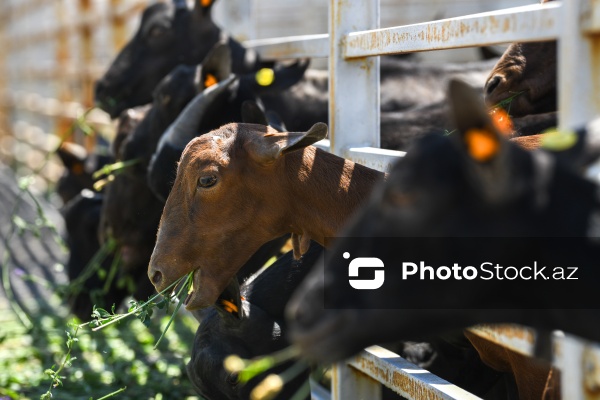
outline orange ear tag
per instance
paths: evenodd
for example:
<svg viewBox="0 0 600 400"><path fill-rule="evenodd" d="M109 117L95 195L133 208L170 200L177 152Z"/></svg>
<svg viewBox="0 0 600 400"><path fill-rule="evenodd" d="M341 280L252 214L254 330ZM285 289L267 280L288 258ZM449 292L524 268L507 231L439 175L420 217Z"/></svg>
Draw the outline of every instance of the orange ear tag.
<svg viewBox="0 0 600 400"><path fill-rule="evenodd" d="M212 4L212 0L201 0L201 4L203 7L207 7L211 5Z"/></svg>
<svg viewBox="0 0 600 400"><path fill-rule="evenodd" d="M222 300L220 301L225 311L226 311L233 314L238 312L238 307L234 304L231 302L227 300Z"/></svg>
<svg viewBox="0 0 600 400"><path fill-rule="evenodd" d="M504 135L507 136L513 133L513 125L509 115L504 109L500 107L496 107L490 111L490 115L495 126L498 131Z"/></svg>
<svg viewBox="0 0 600 400"><path fill-rule="evenodd" d="M218 82L217 78L213 75L211 74L207 74L205 79L204 84L205 88L207 88L214 85L218 83Z"/></svg>
<svg viewBox="0 0 600 400"><path fill-rule="evenodd" d="M500 145L498 141L491 132L479 129L472 129L467 131L464 137L470 156L474 159L481 162L489 161L492 157L496 155L499 150Z"/></svg>

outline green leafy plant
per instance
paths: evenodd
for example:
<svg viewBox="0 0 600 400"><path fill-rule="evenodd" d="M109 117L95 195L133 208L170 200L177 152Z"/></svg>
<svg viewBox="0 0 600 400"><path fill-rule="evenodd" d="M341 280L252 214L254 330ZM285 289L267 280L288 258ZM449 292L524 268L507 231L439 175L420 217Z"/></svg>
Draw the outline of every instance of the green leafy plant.
<svg viewBox="0 0 600 400"><path fill-rule="evenodd" d="M57 369L52 368L46 369L45 373L50 377L51 381L48 391L39 398L43 400L51 399L53 389L63 384L63 377L59 374L67 367L69 367L76 358L71 355L73 349L73 345L78 341L77 335L80 330L88 326L92 328L92 331L97 331L119 322L124 319L129 317L134 316L147 326L154 312L154 308L163 309L167 307L171 303L177 303L169 321L161 334L154 347L155 349L163 338L180 308L182 303L181 295L190 289L192 282L193 272L174 282L162 291L143 302L132 300L131 305L127 313L119 314L115 312L115 306L114 304L110 312L102 308L94 307L92 314L92 320L81 324L72 324L73 333L67 332L67 339L66 344L67 350L62 360ZM114 392L110 395L115 395L125 390L124 387L121 391ZM175 294L173 289L178 287Z"/></svg>

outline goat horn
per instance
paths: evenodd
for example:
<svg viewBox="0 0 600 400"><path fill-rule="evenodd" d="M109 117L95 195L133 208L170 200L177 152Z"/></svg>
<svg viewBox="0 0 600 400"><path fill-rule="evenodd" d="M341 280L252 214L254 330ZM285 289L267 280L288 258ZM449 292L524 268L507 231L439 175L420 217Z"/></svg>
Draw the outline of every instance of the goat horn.
<svg viewBox="0 0 600 400"><path fill-rule="evenodd" d="M168 144L174 147L183 149L197 134L198 125L207 109L223 91L227 89L236 79L235 75L230 75L228 78L206 89L192 100L179 115L176 120L172 123L161 138L157 149L157 153L166 145Z"/></svg>

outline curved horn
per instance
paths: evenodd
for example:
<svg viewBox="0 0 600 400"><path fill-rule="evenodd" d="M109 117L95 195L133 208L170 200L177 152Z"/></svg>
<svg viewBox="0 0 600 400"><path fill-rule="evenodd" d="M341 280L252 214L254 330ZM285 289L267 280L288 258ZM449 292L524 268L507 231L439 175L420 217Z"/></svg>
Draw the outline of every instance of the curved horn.
<svg viewBox="0 0 600 400"><path fill-rule="evenodd" d="M233 74L226 79L206 89L192 100L179 115L162 136L157 147L157 154L167 143L173 147L183 149L187 143L197 135L197 127L207 109L221 93L222 93L237 79Z"/></svg>

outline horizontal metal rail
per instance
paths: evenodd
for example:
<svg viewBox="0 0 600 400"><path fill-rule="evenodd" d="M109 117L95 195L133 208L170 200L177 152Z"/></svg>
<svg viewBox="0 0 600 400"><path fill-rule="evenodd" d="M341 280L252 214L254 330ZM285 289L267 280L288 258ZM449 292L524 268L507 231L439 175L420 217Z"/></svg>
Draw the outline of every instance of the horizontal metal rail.
<svg viewBox="0 0 600 400"><path fill-rule="evenodd" d="M393 164L398 161L398 157L403 157L406 153L402 151L398 151L371 147L351 147L346 152L345 157L355 162L383 172L389 172ZM313 144L314 146L326 151L330 152L330 140L326 139Z"/></svg>
<svg viewBox="0 0 600 400"><path fill-rule="evenodd" d="M348 366L362 373L375 381L372 385L382 384L407 399L460 399L467 400L480 398L456 386L409 362L397 354L378 346L371 346L347 361ZM338 382L342 385L346 382Z"/></svg>
<svg viewBox="0 0 600 400"><path fill-rule="evenodd" d="M95 29L101 22L111 22L121 19L126 19L140 12L147 4L148 0L140 0L135 3L126 6L124 5L102 15L92 14L81 16L74 22L58 26L53 28L11 37L11 40L7 42L9 50L14 52L23 50L31 46L36 46L56 39L62 34L67 34L74 33L83 29Z"/></svg>
<svg viewBox="0 0 600 400"><path fill-rule="evenodd" d="M344 58L354 58L478 46L515 42L540 41L557 39L560 32L560 16L561 2L553 2L544 4L519 7L418 24L348 33L345 43ZM329 34L294 36L246 41L243 45L255 49L264 59L273 60L295 58L320 58L329 56ZM594 32L600 27L600 15L590 13L585 21L587 29Z"/></svg>
<svg viewBox="0 0 600 400"><path fill-rule="evenodd" d="M528 356L534 356L534 351L536 336L534 329L516 325L480 325L468 328L466 330L488 341L502 346L514 352Z"/></svg>
<svg viewBox="0 0 600 400"><path fill-rule="evenodd" d="M329 34L318 34L316 35L293 36L278 38L253 40L244 42L244 45L253 49L260 53L261 58L268 60L279 59L318 58L325 58L329 56Z"/></svg>
<svg viewBox="0 0 600 400"><path fill-rule="evenodd" d="M55 64L45 67L25 67L9 69L8 72L8 76L10 80L17 79L36 79L40 80L59 79L77 80L82 78L97 79L101 77L106 70L105 66L96 65L84 66L78 66L77 64L71 63L63 67Z"/></svg>
<svg viewBox="0 0 600 400"><path fill-rule="evenodd" d="M17 19L38 9L51 3L46 0L31 0L29 1L24 1L18 5L6 6L3 9L0 13L0 20L5 20L11 18Z"/></svg>
<svg viewBox="0 0 600 400"><path fill-rule="evenodd" d="M418 24L383 29L355 32L349 34L345 44L345 58L352 58L416 52L497 44L519 41L540 41L556 39L560 32L560 17L561 4L558 2L541 5L535 5L513 8Z"/></svg>

